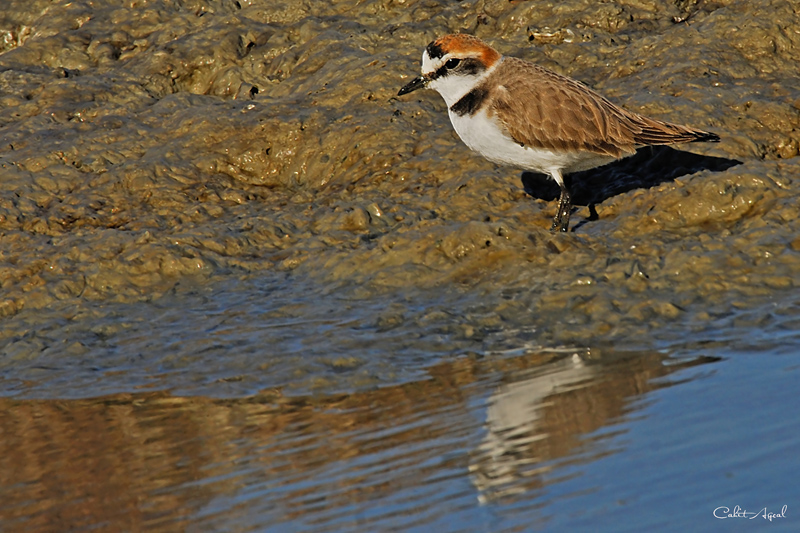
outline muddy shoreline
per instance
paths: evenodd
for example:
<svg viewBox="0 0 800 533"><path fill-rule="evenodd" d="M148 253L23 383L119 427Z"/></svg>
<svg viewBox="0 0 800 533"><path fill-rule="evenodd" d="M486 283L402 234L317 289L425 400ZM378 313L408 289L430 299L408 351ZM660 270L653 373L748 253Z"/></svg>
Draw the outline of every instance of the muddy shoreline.
<svg viewBox="0 0 800 533"><path fill-rule="evenodd" d="M800 115L800 17L794 4L783 1L568 2L385 0L350 2L227 0L6 1L0 13L0 488L0 528L4 531L120 530L519 531L532 529L641 531L709 528L715 506L790 507L780 529L796 516L797 388L800 346L800 242L798 222ZM421 51L435 36L456 31L472 32L506 54L525 58L580 80L634 112L715 132L723 142L644 150L625 161L570 177L576 205L570 234L549 233L557 189L540 176L494 165L467 150L453 132L439 94L421 91L397 99L397 90L418 74Z"/></svg>
<svg viewBox="0 0 800 533"><path fill-rule="evenodd" d="M154 2L140 8L114 3L17 3L0 18L4 38L0 64L0 265L2 344L7 348L84 314L101 320L103 304L155 303L166 294L224 285L235 292L235 280L287 275L289 287L293 279L401 305L406 291L421 291L435 299L466 288L476 295L451 312L455 322L467 322L469 305L483 305L486 320L512 329L528 323L547 333L542 344L582 344L682 335L685 327L711 330L715 319L783 297L797 287L800 251L796 228L800 92L793 55L800 43L796 14L787 3L620 4L472 2L449 6L428 2L361 2L358 7L220 2ZM438 94L423 92L398 100L396 89L417 72L421 47L439 33L468 29L506 53L534 60L585 82L634 111L715 131L724 139L719 145L689 145L675 155L643 155L633 166L604 169L605 174L575 178L586 199L573 216L577 231L563 237L546 231L554 207L543 182L527 181L519 170L497 167L468 152L452 132ZM75 339L54 339L47 345L71 344ZM687 163L690 149L701 163Z"/></svg>

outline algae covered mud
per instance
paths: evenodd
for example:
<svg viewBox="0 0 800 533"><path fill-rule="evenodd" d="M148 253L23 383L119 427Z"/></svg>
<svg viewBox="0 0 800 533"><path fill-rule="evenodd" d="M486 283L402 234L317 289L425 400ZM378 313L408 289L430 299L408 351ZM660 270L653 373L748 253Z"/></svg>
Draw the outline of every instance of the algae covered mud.
<svg viewBox="0 0 800 533"><path fill-rule="evenodd" d="M779 507L799 495L789 476L798 464L783 451L799 444L795 395L800 335L799 157L800 129L800 15L792 2L550 2L377 0L360 2L61 2L8 0L0 10L0 431L2 491L0 526L3 530L220 528L393 529L499 530L524 527L589 528L626 519L631 528L685 524L726 504ZM437 35L457 31L473 33L507 55L523 57L580 80L632 111L714 132L722 143L643 151L627 161L572 177L574 232L556 236L548 231L557 188L539 176L493 165L470 153L452 133L442 100L432 91L397 100L396 91L418 72L421 49ZM674 470L647 469L636 458L645 453ZM753 497L751 502L723 502L726 495ZM750 423L747 429L727 421L729 415ZM130 488L108 472L124 472Z"/></svg>

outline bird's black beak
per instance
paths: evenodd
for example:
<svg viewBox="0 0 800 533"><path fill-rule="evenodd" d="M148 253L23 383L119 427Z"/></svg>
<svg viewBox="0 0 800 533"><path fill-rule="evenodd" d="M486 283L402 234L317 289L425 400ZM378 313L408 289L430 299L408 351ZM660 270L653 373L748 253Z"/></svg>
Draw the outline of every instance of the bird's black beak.
<svg viewBox="0 0 800 533"><path fill-rule="evenodd" d="M430 80L430 78L423 76L418 76L411 81L400 89L397 96L401 96L426 87Z"/></svg>

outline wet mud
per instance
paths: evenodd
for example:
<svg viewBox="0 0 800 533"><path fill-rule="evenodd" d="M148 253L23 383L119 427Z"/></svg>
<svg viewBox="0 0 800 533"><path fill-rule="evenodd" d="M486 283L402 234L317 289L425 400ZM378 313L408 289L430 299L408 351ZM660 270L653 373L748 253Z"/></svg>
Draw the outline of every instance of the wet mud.
<svg viewBox="0 0 800 533"><path fill-rule="evenodd" d="M748 310L791 293L799 283L800 240L797 236L800 121L800 89L795 66L800 37L796 6L786 2L640 2L609 4L483 1L455 3L379 0L357 3L209 1L183 2L13 2L0 16L2 51L0 58L0 344L15 353L16 347L39 346L64 354L92 352L97 337L66 334L65 321L82 332L116 316L115 305L155 302L177 291L236 289L236 280L283 279L288 291L296 281L376 301L387 309L399 308L391 326L413 334L415 306L436 307L437 298L458 298L445 323L474 335L497 328L536 328L543 346L622 342L645 346L654 338L683 341L686 329L710 332L735 309ZM552 185L519 169L500 168L467 151L452 131L441 98L431 91L397 99L397 89L418 72L421 47L441 33L464 30L476 34L507 54L528 58L583 81L632 111L717 132L723 142L644 151L628 161L572 177L578 206L570 235L548 233L553 212ZM408 305L408 293L424 296Z"/></svg>
<svg viewBox="0 0 800 533"><path fill-rule="evenodd" d="M591 530L647 531L696 528L711 518L712 506L730 503L731 494L753 496L743 504L775 506L796 501L796 354L800 352L800 157L800 17L796 1L652 1L363 0L356 2L249 0L5 0L0 12L0 528L5 531L233 529L386 530ZM568 235L549 232L557 190L544 176L492 164L467 150L452 130L443 100L430 90L397 98L397 90L419 73L421 49L438 35L458 31L473 33L505 54L526 58L586 83L626 109L719 134L721 143L643 149L629 159L569 177L576 205Z"/></svg>

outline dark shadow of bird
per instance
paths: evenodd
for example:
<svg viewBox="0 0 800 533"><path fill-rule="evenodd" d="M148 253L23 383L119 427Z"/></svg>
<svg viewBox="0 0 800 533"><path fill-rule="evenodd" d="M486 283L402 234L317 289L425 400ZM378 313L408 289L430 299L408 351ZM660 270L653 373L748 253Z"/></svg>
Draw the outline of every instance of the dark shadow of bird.
<svg viewBox="0 0 800 533"><path fill-rule="evenodd" d="M733 159L701 155L672 148L668 146L647 146L639 149L635 155L594 169L574 173L564 177L571 192L573 205L589 207L590 217L574 227L579 227L588 221L597 220L596 205L612 197L636 189L645 189L702 171L722 172L743 162ZM549 202L560 197L560 188L548 175L525 171L521 177L524 189L529 196Z"/></svg>

